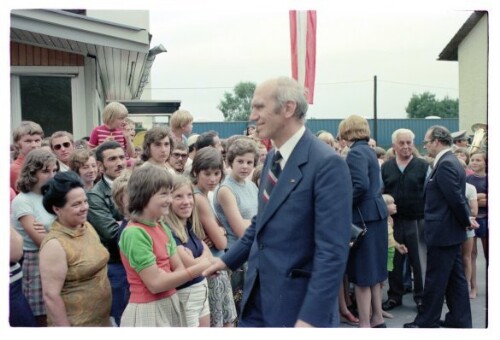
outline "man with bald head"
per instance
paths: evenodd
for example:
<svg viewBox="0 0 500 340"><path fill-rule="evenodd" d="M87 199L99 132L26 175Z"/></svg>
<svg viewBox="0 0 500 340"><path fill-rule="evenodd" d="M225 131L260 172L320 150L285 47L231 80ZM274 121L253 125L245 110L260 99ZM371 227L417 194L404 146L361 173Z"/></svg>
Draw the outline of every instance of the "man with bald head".
<svg viewBox="0 0 500 340"><path fill-rule="evenodd" d="M291 78L283 77L266 81L256 88L253 96L250 120L256 123L257 137L271 139L274 146L266 158L260 182L258 212L243 236L222 258L218 259L203 275L209 275L224 268L237 269L248 260L248 269L245 280L240 314L239 327L333 327L338 325L338 292L347 261L351 219L352 201L352 189L349 170L344 160L330 147L305 128L304 123L308 105L304 93L304 88Z"/></svg>

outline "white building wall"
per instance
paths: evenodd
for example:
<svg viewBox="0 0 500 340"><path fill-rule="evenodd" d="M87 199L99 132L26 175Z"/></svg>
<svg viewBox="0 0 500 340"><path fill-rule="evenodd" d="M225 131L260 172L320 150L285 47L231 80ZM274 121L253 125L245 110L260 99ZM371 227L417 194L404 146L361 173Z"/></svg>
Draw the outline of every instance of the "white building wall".
<svg viewBox="0 0 500 340"><path fill-rule="evenodd" d="M487 85L488 63L488 16L484 15L471 31L464 39L458 47L459 75L459 128L467 131L472 134L471 126L476 123L487 123Z"/></svg>

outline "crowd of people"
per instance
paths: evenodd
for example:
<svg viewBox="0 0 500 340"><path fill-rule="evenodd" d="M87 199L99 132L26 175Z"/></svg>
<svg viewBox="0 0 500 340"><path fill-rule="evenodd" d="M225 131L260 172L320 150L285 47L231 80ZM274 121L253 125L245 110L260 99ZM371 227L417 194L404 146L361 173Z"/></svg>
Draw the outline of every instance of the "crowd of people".
<svg viewBox="0 0 500 340"><path fill-rule="evenodd" d="M182 327L336 327L341 322L364 328L386 328L384 319L392 317L390 311L400 305L409 285L417 308L415 320L401 328L472 327L470 301L478 295L476 271L477 239L481 240L486 261L488 257L488 215L487 152L480 150L471 154L442 125L429 128L423 142L428 155L422 157L417 150L414 133L406 128L393 131L391 149L378 148L365 118L353 114L342 121L337 132L320 131L314 134L304 125L308 106L302 86L290 78L282 77L263 82L255 90L251 106L250 124L244 134L222 139L215 130L192 135L193 115L184 109L173 113L169 127L155 126L145 132L142 146L134 145L135 126L124 105L113 101L103 110L103 124L94 128L89 137L76 140L68 131L58 131L46 138L39 123L24 120L12 133L11 178L10 326L32 327L55 326ZM354 248L349 247L351 224L366 226L367 232ZM439 318L445 301L449 310L444 321ZM387 300L382 299L388 281Z"/></svg>

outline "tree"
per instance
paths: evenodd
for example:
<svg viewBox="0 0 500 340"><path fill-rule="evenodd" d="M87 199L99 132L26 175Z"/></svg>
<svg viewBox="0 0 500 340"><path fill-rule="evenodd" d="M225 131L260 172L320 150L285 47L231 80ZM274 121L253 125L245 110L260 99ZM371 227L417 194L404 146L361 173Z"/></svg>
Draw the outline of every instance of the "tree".
<svg viewBox="0 0 500 340"><path fill-rule="evenodd" d="M233 90L234 94L227 92L224 93L224 99L220 101L219 105L217 107L223 114L225 121L247 121L250 115L251 111L251 102L255 88L256 88L256 84L251 82L240 82L235 86Z"/></svg>
<svg viewBox="0 0 500 340"><path fill-rule="evenodd" d="M458 99L451 99L446 96L443 100L439 102L439 107L438 111L442 114L441 117L444 118L458 118L459 106Z"/></svg>
<svg viewBox="0 0 500 340"><path fill-rule="evenodd" d="M458 118L458 99L451 99L447 96L442 100L436 100L435 95L429 92L425 92L419 95L413 95L410 100L406 108L407 116L409 118L424 118L428 116L438 116L442 118Z"/></svg>

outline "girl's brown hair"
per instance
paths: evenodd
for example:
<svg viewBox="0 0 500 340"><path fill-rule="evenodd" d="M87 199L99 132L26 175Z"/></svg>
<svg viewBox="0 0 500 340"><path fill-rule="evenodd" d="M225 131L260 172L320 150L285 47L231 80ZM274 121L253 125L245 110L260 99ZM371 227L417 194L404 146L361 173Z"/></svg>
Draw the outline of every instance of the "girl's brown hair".
<svg viewBox="0 0 500 340"><path fill-rule="evenodd" d="M59 164L55 155L51 152L47 150L43 149L35 149L30 151L26 157L20 172L18 179L16 183L18 191L25 193L30 192L37 183L38 181L36 174L38 171L46 168L51 165L57 165L57 171L59 171Z"/></svg>
<svg viewBox="0 0 500 340"><path fill-rule="evenodd" d="M128 182L128 186L127 188L129 199L129 206L128 208L130 213L131 219L135 219L144 212L143 211L148 204L151 198L162 189L166 189L170 190L172 187L172 175L164 169L154 165L145 164L133 171Z"/></svg>
<svg viewBox="0 0 500 340"><path fill-rule="evenodd" d="M217 170L217 169L221 171L221 183L225 176L224 169L224 163L221 152L213 147L204 147L196 152L195 156L193 160L191 172L190 174L192 178L193 183L197 184L197 176L201 171L208 170Z"/></svg>

